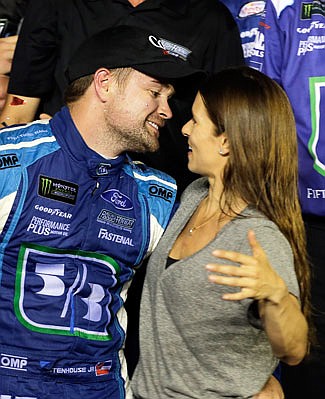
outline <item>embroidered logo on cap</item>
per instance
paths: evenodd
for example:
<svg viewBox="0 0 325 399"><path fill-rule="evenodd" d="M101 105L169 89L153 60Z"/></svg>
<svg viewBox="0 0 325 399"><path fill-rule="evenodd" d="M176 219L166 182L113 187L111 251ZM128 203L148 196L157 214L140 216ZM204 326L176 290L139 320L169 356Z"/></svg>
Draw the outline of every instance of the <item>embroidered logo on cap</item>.
<svg viewBox="0 0 325 399"><path fill-rule="evenodd" d="M154 46L158 48L160 48L164 50L164 54L171 55L175 57L180 58L185 61L186 61L188 56L192 51L185 47L167 40L162 38L156 38L155 36L151 35L149 37L149 42Z"/></svg>

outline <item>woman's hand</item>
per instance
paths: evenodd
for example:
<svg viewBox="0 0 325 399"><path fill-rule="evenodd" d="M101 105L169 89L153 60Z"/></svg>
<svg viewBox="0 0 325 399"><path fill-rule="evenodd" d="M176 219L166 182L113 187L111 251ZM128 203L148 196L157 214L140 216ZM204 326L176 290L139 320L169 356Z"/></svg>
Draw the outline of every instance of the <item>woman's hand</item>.
<svg viewBox="0 0 325 399"><path fill-rule="evenodd" d="M209 280L217 284L242 288L238 293L227 293L221 297L226 300L242 300L248 298L252 298L258 300L268 300L274 303L279 303L285 296L289 295L287 288L284 282L271 266L263 249L257 241L253 231L248 231L248 239L252 252L252 256L246 255L232 251L216 250L213 253L214 256L234 262L240 266L216 264L207 264L206 268L209 272L223 274L210 274L208 277Z"/></svg>
<svg viewBox="0 0 325 399"><path fill-rule="evenodd" d="M258 308L263 327L271 344L274 355L288 364L293 365L297 364L302 360L306 353L307 347L307 336L308 328L306 320L300 309L300 305L296 297L289 293L285 283L271 266L263 249L257 241L253 231L248 231L248 237L249 243L252 250L252 256L246 255L231 251L217 250L213 252L214 256L237 263L239 266L216 264L207 264L206 269L212 273L207 277L211 282L222 285L242 288L239 292L223 294L222 298L226 300L240 300L248 298L254 299L258 301Z"/></svg>

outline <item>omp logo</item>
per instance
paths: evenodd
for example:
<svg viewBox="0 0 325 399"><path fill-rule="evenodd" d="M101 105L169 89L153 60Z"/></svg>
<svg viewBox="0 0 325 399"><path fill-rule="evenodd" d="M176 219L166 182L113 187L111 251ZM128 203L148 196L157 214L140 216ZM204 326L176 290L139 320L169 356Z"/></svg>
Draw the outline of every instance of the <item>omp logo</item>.
<svg viewBox="0 0 325 399"><path fill-rule="evenodd" d="M150 195L154 196L159 197L167 201L167 202L171 202L172 196L173 198L173 193L172 191L165 188L156 184L152 184L151 186L150 184L149 191Z"/></svg>
<svg viewBox="0 0 325 399"><path fill-rule="evenodd" d="M56 179L51 177L45 176L40 175L39 178L38 195L43 197L62 202L70 204L75 205L77 197L78 189L78 185L74 184L74 183L63 180Z"/></svg>
<svg viewBox="0 0 325 399"><path fill-rule="evenodd" d="M5 169L17 167L21 166L21 165L16 154L12 153L13 154L8 154L0 156L0 169Z"/></svg>
<svg viewBox="0 0 325 399"><path fill-rule="evenodd" d="M111 189L106 191L101 195L101 198L105 200L107 202L112 204L116 209L123 210L129 210L133 209L133 205L132 202L129 197L119 191L119 190L115 189Z"/></svg>
<svg viewBox="0 0 325 399"><path fill-rule="evenodd" d="M18 356L1 353L0 362L0 368L11 369L21 371L27 371L27 358Z"/></svg>

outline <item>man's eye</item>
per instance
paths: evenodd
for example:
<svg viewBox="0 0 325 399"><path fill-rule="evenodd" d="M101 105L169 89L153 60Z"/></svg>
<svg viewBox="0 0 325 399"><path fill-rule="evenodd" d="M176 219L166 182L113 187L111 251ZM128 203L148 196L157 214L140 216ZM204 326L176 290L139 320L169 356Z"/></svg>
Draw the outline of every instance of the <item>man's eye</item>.
<svg viewBox="0 0 325 399"><path fill-rule="evenodd" d="M156 91L152 91L152 89L150 92L153 97L156 98L160 95L160 93Z"/></svg>

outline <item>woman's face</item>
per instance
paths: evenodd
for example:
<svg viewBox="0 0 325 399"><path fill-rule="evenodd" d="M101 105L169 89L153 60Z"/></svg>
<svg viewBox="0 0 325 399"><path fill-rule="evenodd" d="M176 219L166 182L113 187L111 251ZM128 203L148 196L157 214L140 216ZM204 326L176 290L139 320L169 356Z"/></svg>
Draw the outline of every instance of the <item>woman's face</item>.
<svg viewBox="0 0 325 399"><path fill-rule="evenodd" d="M222 171L226 162L226 156L220 154L220 150L225 153L226 149L225 145L227 141L224 134L217 136L216 131L216 127L210 119L200 93L198 93L192 107L192 119L187 122L182 128L182 132L184 136L188 137L189 150L188 153L188 166L189 170L203 176L214 177Z"/></svg>

